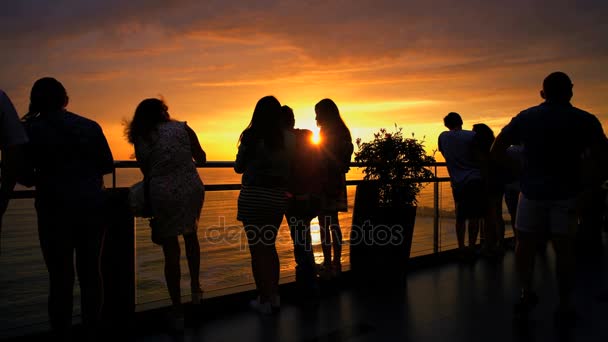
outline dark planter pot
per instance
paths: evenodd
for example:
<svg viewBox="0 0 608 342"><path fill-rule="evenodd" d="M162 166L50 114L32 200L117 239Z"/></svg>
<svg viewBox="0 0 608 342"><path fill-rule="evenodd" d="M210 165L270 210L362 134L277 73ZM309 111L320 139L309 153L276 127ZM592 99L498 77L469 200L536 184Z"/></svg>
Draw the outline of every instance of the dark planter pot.
<svg viewBox="0 0 608 342"><path fill-rule="evenodd" d="M378 200L379 191L377 182L365 182L357 185L353 215L353 224L350 237L350 250L351 268L354 273L360 276L375 279L400 278L406 271L410 254L416 213L416 206L406 205L387 207L378 207Z"/></svg>

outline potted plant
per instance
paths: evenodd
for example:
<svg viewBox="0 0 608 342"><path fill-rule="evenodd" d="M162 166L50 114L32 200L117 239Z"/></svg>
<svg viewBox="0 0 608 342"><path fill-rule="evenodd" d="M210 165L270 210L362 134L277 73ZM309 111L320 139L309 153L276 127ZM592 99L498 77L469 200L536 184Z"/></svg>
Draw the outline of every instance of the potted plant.
<svg viewBox="0 0 608 342"><path fill-rule="evenodd" d="M364 176L363 181L357 185L353 215L353 226L351 232L351 266L354 271L362 271L366 274L373 272L382 277L401 274L405 271L410 252L416 213L417 196L425 184L419 180L433 178L434 174L427 166L435 161L434 156L426 153L423 140L418 140L412 132L412 137L403 137L402 128L395 126L395 130L390 132L383 128L374 134L372 141L362 142L360 138L356 140L358 150L355 154L355 162L362 163Z"/></svg>

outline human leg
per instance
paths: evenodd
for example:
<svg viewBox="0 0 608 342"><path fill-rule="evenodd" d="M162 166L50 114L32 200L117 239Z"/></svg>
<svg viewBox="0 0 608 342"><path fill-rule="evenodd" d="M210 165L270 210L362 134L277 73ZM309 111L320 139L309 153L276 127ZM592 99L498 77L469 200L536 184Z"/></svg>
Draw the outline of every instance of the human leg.
<svg viewBox="0 0 608 342"><path fill-rule="evenodd" d="M467 230L467 219L469 222L468 232L469 234L469 248L474 247L475 241L471 244L472 237L476 240L479 228L480 227L476 219L475 222L471 223L472 212L471 203L469 199L467 186L464 183L459 185L453 185L453 194L455 203L456 219L456 232L459 250L463 256L467 256L467 252L468 250L465 245L465 238ZM477 217L481 217L481 215L477 215Z"/></svg>
<svg viewBox="0 0 608 342"><path fill-rule="evenodd" d="M505 223L502 212L503 212L503 197L504 193L502 193L496 197L495 200L494 214L496 218L496 236L497 245L500 249L504 248L505 230Z"/></svg>
<svg viewBox="0 0 608 342"><path fill-rule="evenodd" d="M201 299L202 293L200 282L200 246L197 233L195 230L193 233L185 234L183 235L186 255L187 259L190 277L190 283L191 287L192 299L193 304L199 304Z"/></svg>
<svg viewBox="0 0 608 342"><path fill-rule="evenodd" d="M466 219L457 217L456 222L455 228L457 237L458 246L459 250L463 251L465 248L465 243L466 223Z"/></svg>
<svg viewBox="0 0 608 342"><path fill-rule="evenodd" d="M470 249L475 248L477 241L477 236L478 238L480 219L478 218L473 218L468 220L468 240L469 244L468 246Z"/></svg>
<svg viewBox="0 0 608 342"><path fill-rule="evenodd" d="M331 267L332 253L332 238L330 230L331 218L325 211L319 215L318 220L319 220L320 236L323 255L324 260L323 265L327 268Z"/></svg>
<svg viewBox="0 0 608 342"><path fill-rule="evenodd" d="M486 233L486 237L482 249L482 254L486 256L494 257L498 256L503 245L504 235L504 221L502 218L502 194L496 193L489 195L486 210L486 214L483 221Z"/></svg>
<svg viewBox="0 0 608 342"><path fill-rule="evenodd" d="M343 239L341 230L338 218L338 212L332 212L330 216L331 218L330 230L332 235L333 256L332 265L332 270L336 273L341 273L341 259Z"/></svg>
<svg viewBox="0 0 608 342"><path fill-rule="evenodd" d="M252 273L256 287L258 290L263 287L261 269L263 265L260 264L261 259L260 258L259 246L260 242L260 236L261 234L259 225L248 222L244 222L244 228L248 242L248 246L250 253Z"/></svg>
<svg viewBox="0 0 608 342"><path fill-rule="evenodd" d="M167 284L167 288L173 305L174 309L181 310L181 294L180 281L181 277L180 260L180 248L177 236L163 238L161 246L163 250L165 262L164 269L165 279Z"/></svg>
<svg viewBox="0 0 608 342"><path fill-rule="evenodd" d="M510 216L512 229L513 231L514 237L516 237L517 231L515 228L515 225L517 213L517 209L518 201L520 193L518 184L507 184L505 187L505 202Z"/></svg>
<svg viewBox="0 0 608 342"><path fill-rule="evenodd" d="M310 232L310 218L297 216L288 212L286 216L289 225L291 237L294 247L294 256L296 263L296 282L298 283L307 290L313 288L315 284L315 268L314 255L312 249L312 240Z"/></svg>
<svg viewBox="0 0 608 342"><path fill-rule="evenodd" d="M76 266L81 292L81 304L82 320L87 336L95 336L98 332L104 296L103 285L103 280L101 272L101 254L105 233L105 228L101 225L93 224L86 229L75 232L78 236L76 247Z"/></svg>
<svg viewBox="0 0 608 342"><path fill-rule="evenodd" d="M539 237L538 234L524 231L520 231L518 234L518 238L516 242L515 253L516 268L518 276L520 288L524 294L532 291L533 272L534 268L535 252Z"/></svg>
<svg viewBox="0 0 608 342"><path fill-rule="evenodd" d="M538 299L532 289L533 283L534 264L536 249L539 242L543 237L548 228L549 222L549 215L545 201L530 200L520 195L516 225L517 231L515 253L516 270L521 291L519 302L515 305L515 313L524 316L535 306Z"/></svg>
<svg viewBox="0 0 608 342"><path fill-rule="evenodd" d="M281 218L270 224L249 224L247 228L247 234L252 262L252 269L261 303L266 303L271 301L274 297L278 295L278 287L280 267L275 243L279 225L282 218L281 214Z"/></svg>
<svg viewBox="0 0 608 342"><path fill-rule="evenodd" d="M477 239L479 232L480 223L484 218L488 218L488 213L491 206L491 199L481 179L474 179L464 184L460 202L462 208L461 215L468 219L468 227L469 249L474 249L477 243ZM495 221L492 217L492 222L485 222L487 234L491 243L493 243L495 235Z"/></svg>
<svg viewBox="0 0 608 342"><path fill-rule="evenodd" d="M576 210L576 199L566 200L554 201L549 209L550 213L550 228L552 235L552 241L556 256L556 275L559 295L560 307L569 309L572 305L571 300L571 295L574 287L575 273L575 243L576 231L578 224L578 218Z"/></svg>
<svg viewBox="0 0 608 342"><path fill-rule="evenodd" d="M48 316L53 333L58 339L67 341L71 340L74 275L73 256L73 237L70 230L66 228L59 219L56 213L51 210L41 210L38 208L38 229L40 245L49 276Z"/></svg>
<svg viewBox="0 0 608 342"><path fill-rule="evenodd" d="M455 228L456 235L457 239L458 247L462 254L465 250L465 244L466 222L466 217L463 211L464 207L461 203L462 197L462 192L457 185L453 184L452 186L452 190L454 201L456 219Z"/></svg>
<svg viewBox="0 0 608 342"><path fill-rule="evenodd" d="M560 306L565 307L571 307L571 296L574 287L575 261L575 248L573 238L566 236L554 236L552 239L553 246L556 254L556 274Z"/></svg>

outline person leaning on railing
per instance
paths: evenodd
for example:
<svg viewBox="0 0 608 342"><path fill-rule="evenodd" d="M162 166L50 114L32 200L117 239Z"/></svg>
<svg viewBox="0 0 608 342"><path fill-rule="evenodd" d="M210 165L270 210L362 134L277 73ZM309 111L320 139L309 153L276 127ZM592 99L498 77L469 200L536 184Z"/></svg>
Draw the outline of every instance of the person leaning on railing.
<svg viewBox="0 0 608 342"><path fill-rule="evenodd" d="M134 146L135 154L149 191L149 204L152 216L150 222L152 241L162 247L165 265L164 271L167 287L172 303L172 310L170 320L173 329L183 330L184 320L180 282L181 276L179 234L183 237L187 261L190 274L191 297L193 304L200 304L202 297L202 290L200 282L200 247L197 230L205 195L204 186L197 172L195 162L203 165L206 161L206 154L202 148L195 133L186 123L172 119L164 102L159 99L150 98L140 102L135 111L133 118L126 127L127 139Z"/></svg>
<svg viewBox="0 0 608 342"><path fill-rule="evenodd" d="M23 151L22 147L28 140L27 136L23 127L19 121L18 115L11 101L4 91L0 89L0 147L2 155L0 191L0 250L1 252L2 223L2 219L8 205L19 172L18 170L23 164Z"/></svg>
<svg viewBox="0 0 608 342"><path fill-rule="evenodd" d="M68 341L72 338L72 317L74 274L74 253L76 256L76 270L80 284L82 320L87 339L98 335L103 294L100 261L105 230L103 211L106 198L102 176L113 172L113 157L101 127L94 121L67 111L68 95L62 84L54 78L46 77L35 82L31 90L29 111L24 117L24 125L30 140L25 149L29 173L23 177L23 183L36 187L35 202L40 243L49 276L49 317L52 330L57 340Z"/></svg>

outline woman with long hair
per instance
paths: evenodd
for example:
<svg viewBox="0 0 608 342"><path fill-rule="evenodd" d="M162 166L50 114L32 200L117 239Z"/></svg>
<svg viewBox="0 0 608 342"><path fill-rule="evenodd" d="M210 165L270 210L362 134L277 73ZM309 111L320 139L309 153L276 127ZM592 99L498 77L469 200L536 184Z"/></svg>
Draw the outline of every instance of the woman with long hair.
<svg viewBox="0 0 608 342"><path fill-rule="evenodd" d="M241 134L234 168L237 173L242 174L242 187L239 195L237 219L243 222L248 241L251 258L252 271L259 297L251 303L252 308L263 314L270 314L280 307L278 288L280 267L275 243L278 231L287 207L287 191L290 168L290 160L294 147L293 134L285 130L281 116L281 104L274 96L266 96L257 102L249 125Z"/></svg>
<svg viewBox="0 0 608 342"><path fill-rule="evenodd" d="M322 151L321 162L323 171L322 182L321 207L319 219L321 241L324 260L320 274L334 276L341 274L342 234L338 219L338 211L347 212L346 174L348 170L353 148L352 140L350 132L340 115L337 105L330 99L323 99L315 105L316 121L320 128L321 146ZM334 255L332 259L332 247Z"/></svg>
<svg viewBox="0 0 608 342"><path fill-rule="evenodd" d="M474 144L475 152L478 157L485 189L484 190L486 210L480 231L483 233L484 240L482 248L482 255L490 257L498 256L503 244L505 223L502 217L502 199L504 192L504 187L505 171L490 158L490 150L495 138L494 133L490 127L483 123L473 124L472 130L475 134L474 139Z"/></svg>
<svg viewBox="0 0 608 342"><path fill-rule="evenodd" d="M148 193L149 206L153 217L150 221L153 242L162 247L165 261L164 271L167 287L172 303L174 328L183 330L183 310L181 302L181 293L180 246L178 240L179 235L183 236L190 277L191 297L194 304L200 303L202 292L199 279L200 267L200 247L197 232L199 220L204 200L204 187L195 167L206 163L206 155L202 148L194 131L184 122L172 120L168 112L168 108L162 100L152 98L143 100L137 107L133 118L126 128L127 139L135 147L135 155L143 174Z"/></svg>
<svg viewBox="0 0 608 342"><path fill-rule="evenodd" d="M100 262L104 231L103 207L106 200L102 175L113 172L113 158L102 129L96 122L65 110L68 104L68 95L63 85L54 78L46 77L36 81L31 90L29 111L24 117L24 125L30 141L26 146L26 155L29 171L19 182L36 187L35 201L39 238L43 256L49 275L48 311L51 328L57 340L68 341L72 339L72 317L74 274L74 255L80 289L82 320L86 339L94 338L98 333L103 295Z"/></svg>

